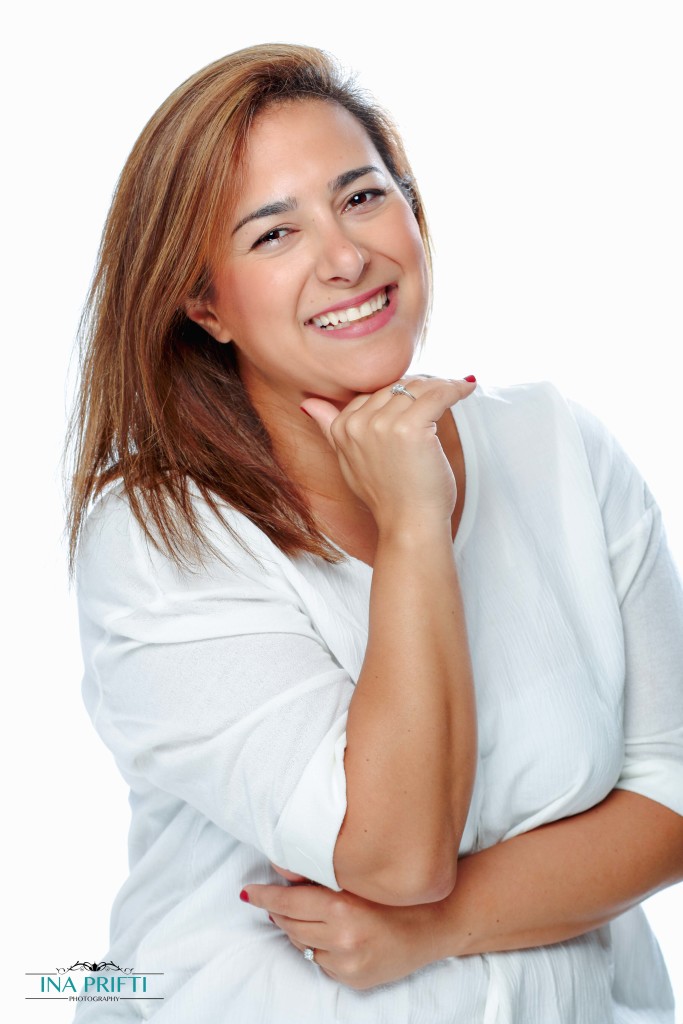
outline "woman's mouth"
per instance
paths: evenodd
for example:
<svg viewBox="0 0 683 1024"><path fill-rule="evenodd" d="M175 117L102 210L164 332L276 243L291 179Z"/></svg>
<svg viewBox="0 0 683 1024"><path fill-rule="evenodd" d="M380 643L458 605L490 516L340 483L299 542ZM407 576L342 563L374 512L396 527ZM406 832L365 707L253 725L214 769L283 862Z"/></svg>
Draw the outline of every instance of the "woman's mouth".
<svg viewBox="0 0 683 1024"><path fill-rule="evenodd" d="M386 287L358 306L350 306L346 308L327 312L318 316L312 317L309 323L327 331L334 331L346 327L350 324L360 321L368 321L384 309L389 303Z"/></svg>

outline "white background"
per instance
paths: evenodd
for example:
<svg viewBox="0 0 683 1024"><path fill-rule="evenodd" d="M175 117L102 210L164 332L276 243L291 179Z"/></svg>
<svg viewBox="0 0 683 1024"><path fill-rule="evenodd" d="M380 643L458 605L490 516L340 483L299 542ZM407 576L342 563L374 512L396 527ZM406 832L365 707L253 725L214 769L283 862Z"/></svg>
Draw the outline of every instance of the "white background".
<svg viewBox="0 0 683 1024"><path fill-rule="evenodd" d="M6 900L16 917L4 927L3 1002L21 989L12 1021L70 1021L69 1005L23 1002L24 971L47 971L105 953L109 905L125 874L126 792L81 706L77 623L65 576L58 463L68 396L67 372L79 313L116 176L146 119L179 81L226 52L260 41L296 41L328 48L356 71L399 120L426 202L436 247L436 303L423 369L452 376L472 373L491 385L546 378L599 414L641 467L664 511L675 556L683 564L680 348L682 335L683 9L678 2L454 2L440 15L435 4L216 3L209 1L24 4L3 32L3 349L6 623L3 735ZM683 1006L683 956L680 934L683 886L647 903Z"/></svg>

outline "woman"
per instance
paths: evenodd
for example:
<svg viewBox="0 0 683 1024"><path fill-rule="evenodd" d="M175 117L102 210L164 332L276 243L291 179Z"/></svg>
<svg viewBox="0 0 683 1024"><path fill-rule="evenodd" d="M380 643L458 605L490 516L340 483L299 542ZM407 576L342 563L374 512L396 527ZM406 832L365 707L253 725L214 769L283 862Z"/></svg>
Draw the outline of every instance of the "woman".
<svg viewBox="0 0 683 1024"><path fill-rule="evenodd" d="M544 385L485 392L474 381L405 376L424 329L429 297L428 239L420 197L396 131L375 105L343 79L328 56L307 47L263 46L235 53L198 73L170 97L145 128L123 172L108 220L92 294L80 406L76 420L71 549L78 562L86 704L131 789L130 876L114 906L110 960L139 972L163 972L163 999L81 1007L81 1017L254 1022L538 1022L669 1021L673 1012L666 973L638 902L683 876L683 597L664 544L656 507L633 467L595 421Z"/></svg>

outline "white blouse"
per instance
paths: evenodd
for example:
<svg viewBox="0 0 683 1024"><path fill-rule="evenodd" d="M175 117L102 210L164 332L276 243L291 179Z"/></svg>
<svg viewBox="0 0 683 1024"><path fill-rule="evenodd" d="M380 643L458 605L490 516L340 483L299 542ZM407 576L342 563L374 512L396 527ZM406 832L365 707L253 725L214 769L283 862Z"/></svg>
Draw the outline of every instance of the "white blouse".
<svg viewBox="0 0 683 1024"><path fill-rule="evenodd" d="M304 959L264 913L239 901L243 884L278 881L269 860L336 889L332 855L345 810L345 715L365 654L372 569L353 557L333 566L309 555L289 560L249 521L229 510L230 521L254 558L196 501L223 559L211 556L202 570L180 571L144 538L119 487L98 502L89 519L80 555L79 595L85 671L83 696L93 721L131 789L130 874L113 907L109 959L141 972L162 972L163 1000L79 1004L77 1021L119 1022L153 1018L161 1024L491 1024L672 1024L672 993L658 948L640 907L581 937L544 948L443 960L395 983L359 993L337 984ZM453 409L467 466L465 508L455 543L476 684L479 737L478 770L461 852L470 853L595 805L616 786L643 794L683 814L683 591L667 550L657 507L631 463L597 421L545 384L477 391Z"/></svg>

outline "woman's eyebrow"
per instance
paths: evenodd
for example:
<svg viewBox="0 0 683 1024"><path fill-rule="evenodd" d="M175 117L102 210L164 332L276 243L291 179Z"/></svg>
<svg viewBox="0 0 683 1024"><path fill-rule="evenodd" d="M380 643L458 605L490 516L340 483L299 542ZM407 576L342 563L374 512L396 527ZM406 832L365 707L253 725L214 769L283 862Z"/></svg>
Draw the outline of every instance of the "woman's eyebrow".
<svg viewBox="0 0 683 1024"><path fill-rule="evenodd" d="M248 223L254 220L282 214L297 209L297 200L293 197L285 197L284 199L268 203L241 218L233 230L232 236ZM384 175L383 171L375 165L367 165L349 170L342 173L328 183L328 188L331 193L338 192L367 174L373 172Z"/></svg>
<svg viewBox="0 0 683 1024"><path fill-rule="evenodd" d="M239 221L232 232L233 235L249 222L253 220L289 212L297 208L297 201L292 197L286 197L285 199L269 203L248 214Z"/></svg>
<svg viewBox="0 0 683 1024"><path fill-rule="evenodd" d="M351 184L359 178L364 176L369 173L374 172L384 176L384 172L378 167L374 165L367 165L344 172L328 183L329 191L333 193L341 190Z"/></svg>

